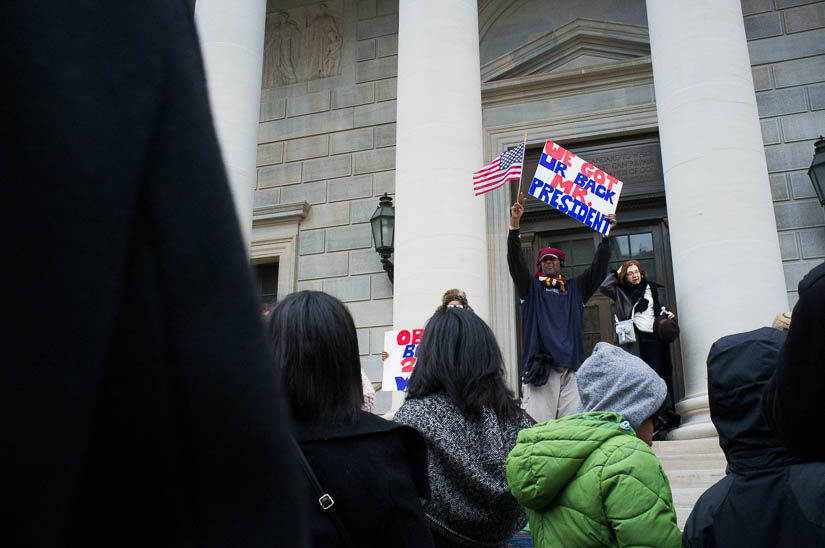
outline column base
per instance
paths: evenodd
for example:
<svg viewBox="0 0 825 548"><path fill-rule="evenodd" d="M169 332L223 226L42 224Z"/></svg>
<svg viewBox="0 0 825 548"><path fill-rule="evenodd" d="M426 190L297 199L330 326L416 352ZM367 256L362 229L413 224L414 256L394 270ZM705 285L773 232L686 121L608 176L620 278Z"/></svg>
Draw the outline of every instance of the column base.
<svg viewBox="0 0 825 548"><path fill-rule="evenodd" d="M677 403L675 407L677 412L682 418L682 425L678 428L670 432L667 437L668 440L685 440L717 437L718 434L711 420L709 410L709 402L707 394L700 394L700 395L684 399Z"/></svg>

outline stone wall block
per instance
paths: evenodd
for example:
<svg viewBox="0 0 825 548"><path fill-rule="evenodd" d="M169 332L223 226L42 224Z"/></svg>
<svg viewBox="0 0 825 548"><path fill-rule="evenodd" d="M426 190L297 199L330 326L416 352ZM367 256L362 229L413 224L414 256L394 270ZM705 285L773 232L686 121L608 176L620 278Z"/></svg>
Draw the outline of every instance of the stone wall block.
<svg viewBox="0 0 825 548"><path fill-rule="evenodd" d="M390 146L394 146L396 143L396 124L389 124L391 125L380 126L375 128L375 147L380 148Z"/></svg>
<svg viewBox="0 0 825 548"><path fill-rule="evenodd" d="M771 0L741 0L741 4L743 15L748 16L757 13L771 11L773 7Z"/></svg>
<svg viewBox="0 0 825 548"><path fill-rule="evenodd" d="M376 102L392 100L396 99L397 95L397 78L390 78L388 79L380 80L375 82L376 90Z"/></svg>
<svg viewBox="0 0 825 548"><path fill-rule="evenodd" d="M752 65L758 65L815 56L825 53L825 29L818 29L810 31L794 34L756 40L748 43L749 54Z"/></svg>
<svg viewBox="0 0 825 548"><path fill-rule="evenodd" d="M398 38L397 33L393 35L383 36L376 39L376 53L377 57L385 57L398 54Z"/></svg>
<svg viewBox="0 0 825 548"><path fill-rule="evenodd" d="M776 5L776 9L784 9L797 6L814 3L821 1L822 0L775 0Z"/></svg>
<svg viewBox="0 0 825 548"><path fill-rule="evenodd" d="M308 84L304 82L290 85L284 85L268 88L262 88L261 93L261 102L272 102L279 99L283 99L308 94Z"/></svg>
<svg viewBox="0 0 825 548"><path fill-rule="evenodd" d="M312 206L306 218L301 225L301 230L345 225L349 224L349 208L346 202L326 204Z"/></svg>
<svg viewBox="0 0 825 548"><path fill-rule="evenodd" d="M781 201L785 201L790 199L790 197L786 175L784 173L780 174L769 175L769 180L772 198L774 202Z"/></svg>
<svg viewBox="0 0 825 548"><path fill-rule="evenodd" d="M809 199L807 200L795 200L787 202L775 203L774 206L777 228L781 230L785 229L808 228L823 226L825 223L825 214L817 199Z"/></svg>
<svg viewBox="0 0 825 548"><path fill-rule="evenodd" d="M294 203L304 201L312 205L326 202L326 181L315 182L286 186L281 189L281 197L282 203Z"/></svg>
<svg viewBox="0 0 825 548"><path fill-rule="evenodd" d="M262 102L260 106L259 119L261 121L265 121L281 119L285 117L286 107L286 98L280 98L265 102Z"/></svg>
<svg viewBox="0 0 825 548"><path fill-rule="evenodd" d="M288 162L327 156L329 153L329 139L327 135L319 135L306 138L289 140L285 142L284 152L285 160Z"/></svg>
<svg viewBox="0 0 825 548"><path fill-rule="evenodd" d="M380 171L390 170L395 168L395 147L362 152L353 154L353 174L359 174Z"/></svg>
<svg viewBox="0 0 825 548"><path fill-rule="evenodd" d="M377 0L377 5L376 14L379 16L391 14L398 13L399 9L399 0Z"/></svg>
<svg viewBox="0 0 825 548"><path fill-rule="evenodd" d="M344 253L330 253L319 255L313 255L299 256L298 261L298 280L321 279L325 279L338 276L346 276L348 267L348 255L345 251Z"/></svg>
<svg viewBox="0 0 825 548"><path fill-rule="evenodd" d="M347 303L347 307L352 315L357 328L374 327L392 324L392 300L377 300L375 301L362 301ZM380 362L380 355L378 359Z"/></svg>
<svg viewBox="0 0 825 548"><path fill-rule="evenodd" d="M788 231L786 232L779 232L778 235L781 257L783 261L792 260L797 260L800 258L799 249L797 244L796 231Z"/></svg>
<svg viewBox="0 0 825 548"><path fill-rule="evenodd" d="M783 13L785 20L785 24L786 32L790 34L793 33L825 27L825 3L819 2L820 3L811 4L791 9L787 9Z"/></svg>
<svg viewBox="0 0 825 548"><path fill-rule="evenodd" d="M390 14L363 20L358 22L357 26L356 35L357 40L363 40L398 33L398 14Z"/></svg>
<svg viewBox="0 0 825 548"><path fill-rule="evenodd" d="M259 190L255 190L253 197L253 208L262 207L280 203L281 188L271 188L273 189Z"/></svg>
<svg viewBox="0 0 825 548"><path fill-rule="evenodd" d="M357 42L356 49L356 61L363 61L367 60L374 59L376 55L376 48L375 39L370 39L372 40L368 40Z"/></svg>
<svg viewBox="0 0 825 548"><path fill-rule="evenodd" d="M374 83L370 82L352 87L340 87L333 90L333 104L332 108L336 109L366 104L374 102L375 98Z"/></svg>
<svg viewBox="0 0 825 548"><path fill-rule="evenodd" d="M310 181L335 178L347 176L351 175L351 159L349 155L343 156L333 156L316 160L303 161L303 181Z"/></svg>
<svg viewBox="0 0 825 548"><path fill-rule="evenodd" d="M790 144L766 146L765 151L768 169L769 172L785 171L807 169L810 165L813 154L813 148L810 142L798 142Z"/></svg>
<svg viewBox="0 0 825 548"><path fill-rule="evenodd" d="M397 76L397 56L392 56L366 61L356 63L356 83L362 83L377 80L395 77Z"/></svg>
<svg viewBox="0 0 825 548"><path fill-rule="evenodd" d="M388 326L376 327L370 329L370 353L380 355L384 350L384 335L386 331L391 331L393 326L389 325ZM386 274L384 274L385 278Z"/></svg>
<svg viewBox="0 0 825 548"><path fill-rule="evenodd" d="M381 196L385 193L393 195L395 191L395 171L389 171L387 172L376 173L373 175L374 185L374 196Z"/></svg>
<svg viewBox="0 0 825 548"><path fill-rule="evenodd" d="M296 291L302 291L306 290L309 291L323 291L323 284L322 280L309 280L307 281L300 281L296 283Z"/></svg>
<svg viewBox="0 0 825 548"><path fill-rule="evenodd" d="M372 274L371 296L373 299L392 298L393 294L393 286L389 279L388 275L386 273Z"/></svg>
<svg viewBox="0 0 825 548"><path fill-rule="evenodd" d="M825 109L825 84L822 85L812 86L808 88L812 110L818 110Z"/></svg>
<svg viewBox="0 0 825 548"><path fill-rule="evenodd" d="M370 329L368 328L356 329L357 340L358 340L359 355L369 355L370 339L369 340Z"/></svg>
<svg viewBox="0 0 825 548"><path fill-rule="evenodd" d="M291 117L315 113L329 110L330 106L330 94L328 90L300 96L287 98L287 115Z"/></svg>
<svg viewBox="0 0 825 548"><path fill-rule="evenodd" d="M768 145L781 143L781 141L777 119L761 120L761 128L763 144Z"/></svg>
<svg viewBox="0 0 825 548"><path fill-rule="evenodd" d="M817 111L793 116L788 116L781 118L781 123L785 142L790 142L804 140L812 140L816 139L821 135L825 134L825 111ZM813 156L813 146L811 146L811 159Z"/></svg>
<svg viewBox="0 0 825 548"><path fill-rule="evenodd" d="M396 101L387 101L370 105L355 107L354 118L354 123L355 127L372 126L396 122Z"/></svg>
<svg viewBox="0 0 825 548"><path fill-rule="evenodd" d="M801 246L802 257L806 259L819 258L825 257L825 230L819 228L812 230L803 230L798 233Z"/></svg>
<svg viewBox="0 0 825 548"><path fill-rule="evenodd" d="M378 199L373 197L357 200L352 200L349 202L351 210L350 211L350 216L352 224L369 222L372 215L375 211L379 203Z"/></svg>
<svg viewBox="0 0 825 548"><path fill-rule="evenodd" d="M373 184L372 175L364 175L355 177L330 181L328 182L327 201L332 202L350 200L372 196L372 190Z"/></svg>
<svg viewBox="0 0 825 548"><path fill-rule="evenodd" d="M359 274L383 272L383 268L379 256L374 249L364 249L350 252L350 274Z"/></svg>
<svg viewBox="0 0 825 548"><path fill-rule="evenodd" d="M785 273L786 286L790 289L796 290L800 281L810 270L819 265L823 261L819 260L805 260L801 261L787 262L783 264Z"/></svg>
<svg viewBox="0 0 825 548"><path fill-rule="evenodd" d="M780 13L775 12L745 17L744 22L747 40L752 40L782 35L782 23Z"/></svg>
<svg viewBox="0 0 825 548"><path fill-rule="evenodd" d="M370 355L361 356L361 366L372 383L377 383L382 381L383 369L383 363L380 358L380 356ZM386 394L386 392L378 391L376 394L376 406L372 412L378 413L379 394ZM386 410L390 408L388 406Z"/></svg>
<svg viewBox="0 0 825 548"><path fill-rule="evenodd" d="M274 143L267 143L258 145L256 163L257 167L281 163L283 160L284 142L276 142Z"/></svg>
<svg viewBox="0 0 825 548"><path fill-rule="evenodd" d="M305 255L323 253L325 249L325 235L323 229L319 229L315 230L304 230L299 233L299 255Z"/></svg>
<svg viewBox="0 0 825 548"><path fill-rule="evenodd" d="M392 392L389 391L379 390L376 394L375 404L372 412L378 415L383 415L389 412L392 406ZM381 382L381 377L380 376L375 382Z"/></svg>
<svg viewBox="0 0 825 548"><path fill-rule="evenodd" d="M354 112L353 108L346 108L325 112L261 123L259 127L259 143L287 140L345 130L352 129Z"/></svg>
<svg viewBox="0 0 825 548"><path fill-rule="evenodd" d="M794 88L782 90L763 92L756 94L757 105L760 118L763 118L807 111L807 100L804 89L800 88Z"/></svg>
<svg viewBox="0 0 825 548"><path fill-rule="evenodd" d="M352 277L344 277L324 280L323 290L333 296L344 302L360 301L369 300L370 296L370 280L369 276L354 276ZM363 348L362 354L369 354L368 330L363 329L358 331L365 333L367 339L363 345L359 339L359 350Z"/></svg>
<svg viewBox="0 0 825 548"><path fill-rule="evenodd" d="M771 66L752 67L752 73L755 91L760 91L771 90L773 86L771 80Z"/></svg>
<svg viewBox="0 0 825 548"><path fill-rule="evenodd" d="M357 10L358 20L369 19L376 17L376 0L358 0Z"/></svg>
<svg viewBox="0 0 825 548"><path fill-rule="evenodd" d="M371 226L367 223L363 224L327 229L326 234L326 248L327 252L367 248L371 248L373 244L372 239Z"/></svg>
<svg viewBox="0 0 825 548"><path fill-rule="evenodd" d="M373 148L374 144L372 126L351 131L337 133L330 135L330 141L331 155L340 154L369 149Z"/></svg>
<svg viewBox="0 0 825 548"><path fill-rule="evenodd" d="M790 61L773 65L773 70L776 82L776 87L781 88L825 81L825 55L821 55L815 57L799 60Z"/></svg>
<svg viewBox="0 0 825 548"><path fill-rule="evenodd" d="M258 169L258 183L257 188L261 189L298 183L301 181L301 163L294 163L292 164L286 164L269 166L265 166Z"/></svg>
<svg viewBox="0 0 825 548"><path fill-rule="evenodd" d="M792 194L794 199L799 199L812 198L816 196L815 190L806 170L802 171L792 172L788 174L790 179Z"/></svg>

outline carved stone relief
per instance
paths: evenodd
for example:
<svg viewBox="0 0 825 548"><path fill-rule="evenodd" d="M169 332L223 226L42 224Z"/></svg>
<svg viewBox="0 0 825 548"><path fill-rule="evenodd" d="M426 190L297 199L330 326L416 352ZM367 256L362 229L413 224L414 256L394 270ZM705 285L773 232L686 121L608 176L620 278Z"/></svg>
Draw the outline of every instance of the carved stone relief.
<svg viewBox="0 0 825 548"><path fill-rule="evenodd" d="M277 9L268 13L264 51L263 88L291 84L338 75L341 71L341 54L343 39L340 29L341 11L331 10L325 1L312 6L289 9Z"/></svg>

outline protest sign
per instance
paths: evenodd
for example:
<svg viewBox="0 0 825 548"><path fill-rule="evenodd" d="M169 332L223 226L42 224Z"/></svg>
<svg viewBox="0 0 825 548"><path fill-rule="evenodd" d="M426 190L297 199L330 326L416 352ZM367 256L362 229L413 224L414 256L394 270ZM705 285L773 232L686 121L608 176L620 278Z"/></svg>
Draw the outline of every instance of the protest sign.
<svg viewBox="0 0 825 548"><path fill-rule="evenodd" d="M385 332L384 351L388 353L388 357L384 361L384 369L381 389L385 391L406 391L407 382L414 368L417 358L422 329L402 330Z"/></svg>
<svg viewBox="0 0 825 548"><path fill-rule="evenodd" d="M533 196L602 234L608 234L610 226L605 216L615 212L623 185L620 181L550 140L547 140L528 193Z"/></svg>

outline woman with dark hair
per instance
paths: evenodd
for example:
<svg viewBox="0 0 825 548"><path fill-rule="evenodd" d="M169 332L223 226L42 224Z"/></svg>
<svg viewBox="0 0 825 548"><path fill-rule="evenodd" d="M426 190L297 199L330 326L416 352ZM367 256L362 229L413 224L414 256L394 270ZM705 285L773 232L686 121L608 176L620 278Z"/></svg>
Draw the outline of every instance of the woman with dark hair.
<svg viewBox="0 0 825 548"><path fill-rule="evenodd" d="M640 358L652 368L666 383L668 390L667 413L657 415L657 429L664 431L679 426L680 419L673 409L673 399L672 370L668 343L661 340L653 328L659 314L664 313L669 320L677 317L668 308L664 287L647 279L646 273L637 260L631 259L623 263L617 272L610 272L600 287L600 292L614 301L617 319L621 321L632 319L635 333L635 342L622 345L624 350Z"/></svg>
<svg viewBox="0 0 825 548"><path fill-rule="evenodd" d="M426 324L420 343L417 364L409 380L406 401L394 416L396 422L412 426L425 437L427 444L431 499L422 503L437 547L502 547L527 522L523 511L511 494L507 484L505 466L508 453L514 447L518 432L531 425L505 383L502 355L490 328L469 309L440 307Z"/></svg>
<svg viewBox="0 0 825 548"><path fill-rule="evenodd" d="M311 519L312 547L348 546L342 536L348 536L352 545L360 547L406 546L412 548L433 546L420 501L428 496L425 443L414 429L393 423L361 410L363 397L357 337L353 320L342 303L324 292L302 291L290 295L278 304L269 316L268 329L273 345L274 361L295 420L295 435L306 458L323 489L333 498L333 509L323 510L310 484L306 482L306 509ZM329 512L337 513L345 533L339 531Z"/></svg>

